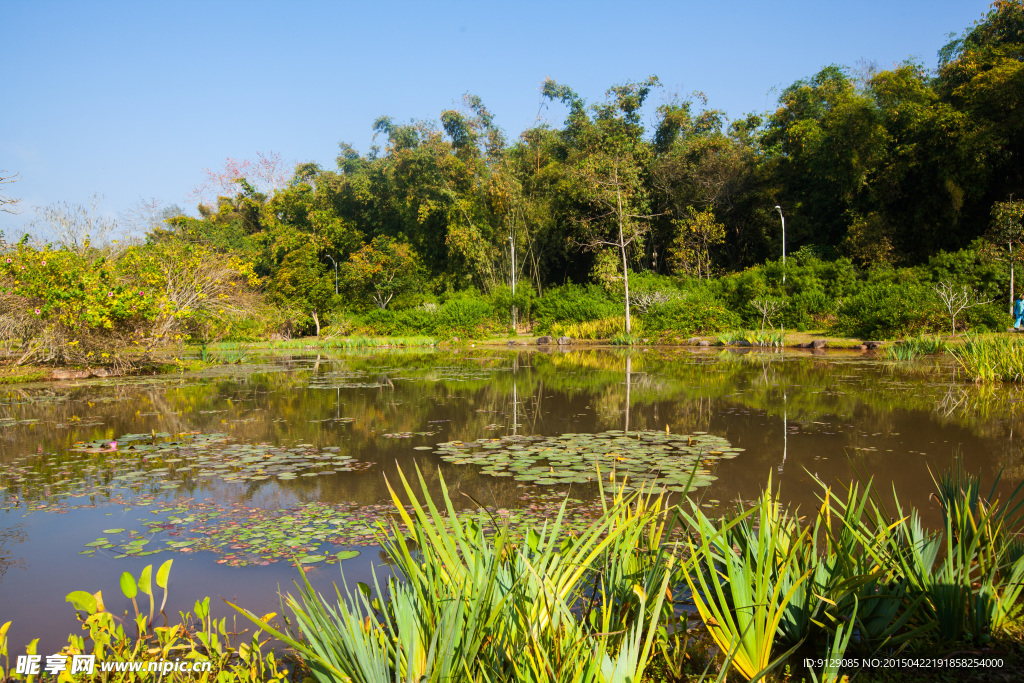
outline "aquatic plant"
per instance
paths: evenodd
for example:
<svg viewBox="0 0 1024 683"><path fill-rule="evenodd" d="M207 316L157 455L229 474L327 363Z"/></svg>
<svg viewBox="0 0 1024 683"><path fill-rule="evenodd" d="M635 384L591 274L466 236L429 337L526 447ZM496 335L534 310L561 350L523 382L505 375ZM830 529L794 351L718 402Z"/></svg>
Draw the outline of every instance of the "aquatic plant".
<svg viewBox="0 0 1024 683"><path fill-rule="evenodd" d="M414 335L394 336L369 336L361 335L343 336L329 335L321 337L307 337L285 340L274 340L254 342L224 342L214 343L199 348L201 355L206 348L212 361L216 361L222 352L238 352L262 349L276 350L329 349L385 348L406 347L435 347L438 341L435 337ZM236 362L240 354L234 355L227 353L225 362Z"/></svg>
<svg viewBox="0 0 1024 683"><path fill-rule="evenodd" d="M555 437L513 436L479 439L469 442L453 441L439 443L436 453L449 463L482 465L481 473L499 477L510 476L519 481L538 485L583 484L599 479L598 470L619 474L622 486L628 489L641 485L650 490L686 493L690 488L705 486L717 479L710 470L718 460L735 458L744 449L731 446L727 440L707 433L675 434L653 430L629 431L610 430L595 434L563 434Z"/></svg>
<svg viewBox="0 0 1024 683"><path fill-rule="evenodd" d="M752 346L771 347L780 347L784 345L784 333L774 330L766 331L762 330L760 331L751 331L744 333L742 339Z"/></svg>
<svg viewBox="0 0 1024 683"><path fill-rule="evenodd" d="M280 632L274 633L308 660L315 680L381 681L386 680L548 681L569 679L618 683L641 680L653 654L676 557L660 545L665 529L665 502L661 498L615 491L602 516L579 535L562 535L564 508L551 520L519 538L502 527L493 535L484 534L480 517L458 514L442 481L442 507L434 505L421 475L418 492L402 475L403 496L390 489L409 537L397 532L381 538L397 575L380 584L337 591L337 602L330 604L303 579L299 595L286 597L302 638ZM252 621L257 615L238 609ZM621 562L636 557L638 563Z"/></svg>
<svg viewBox="0 0 1024 683"><path fill-rule="evenodd" d="M155 432L122 435L114 440L118 445L112 449L110 438L77 443L62 457L0 463L0 489L19 494L27 502L38 500L44 506L64 497L81 497L94 494L111 495L120 490L139 491L144 490L176 491L198 480L217 478L223 481L254 482L271 480L286 481L302 477L308 478L368 469L371 464L341 453L339 446L318 448L310 444L298 444L289 448L277 447L266 444L229 443L230 437L226 432L172 434ZM0 500L0 510L13 508L17 503Z"/></svg>
<svg viewBox="0 0 1024 683"><path fill-rule="evenodd" d="M732 653L732 666L747 679L760 678L783 662L806 639L806 634L781 653L777 644L787 608L797 591L810 578L811 570L800 572L798 557L800 547L806 543L806 533L795 534L797 524L781 510L770 491L763 494L758 504L740 513L736 517L716 523L705 516L697 504L690 502L691 511L681 513L694 533L687 539L688 561L683 564L684 575L695 605L710 634L722 651ZM751 516L757 516L756 529L739 527Z"/></svg>
<svg viewBox="0 0 1024 683"><path fill-rule="evenodd" d="M937 335L928 337L922 334L917 337L911 338L886 346L882 352L883 358L890 360L912 360L924 355L931 355L943 353L950 349L951 345Z"/></svg>
<svg viewBox="0 0 1024 683"><path fill-rule="evenodd" d="M984 338L976 337L968 337L963 343L949 348L950 353L956 360L960 369L967 378L977 382L1017 382L1024 381L1024 340L995 337Z"/></svg>
<svg viewBox="0 0 1024 683"><path fill-rule="evenodd" d="M289 671L272 649L267 649L267 630L276 614L268 614L256 619L256 630L247 638L224 618L218 620L211 617L209 596L196 601L193 612L179 612L180 620L167 626L165 610L171 562L167 560L153 576L152 565L147 565L137 578L125 571L120 581L123 594L132 601L137 634L133 637L125 628L121 618L108 611L101 592L73 591L65 598L74 607L84 635L69 635L68 643L57 655L70 662L72 656L87 653L95 657L93 672L68 675L69 665L59 680L86 682L119 681L145 683L214 680L232 683L245 681L282 683L292 679ZM18 673L10 667L7 633L12 622L0 623L0 681L35 681L38 676ZM210 666L200 677L193 672L170 669L162 671L165 662L172 665L177 661ZM115 663L140 662L142 666L136 671L104 671L103 666ZM154 607L152 583L154 578L158 587L165 591L158 611ZM140 609L135 599L140 592L150 597L149 610ZM26 655L37 654L37 639L26 647ZM153 626L156 615L164 616L164 626Z"/></svg>

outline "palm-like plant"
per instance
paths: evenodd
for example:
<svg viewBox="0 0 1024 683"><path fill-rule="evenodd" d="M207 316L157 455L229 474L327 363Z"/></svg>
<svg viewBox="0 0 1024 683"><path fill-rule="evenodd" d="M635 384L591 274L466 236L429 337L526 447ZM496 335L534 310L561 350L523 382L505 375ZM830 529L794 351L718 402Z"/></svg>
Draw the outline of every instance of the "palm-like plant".
<svg viewBox="0 0 1024 683"><path fill-rule="evenodd" d="M673 554L662 546L666 515L663 500L617 488L606 502L605 512L580 534L569 534L563 523L564 506L553 522L517 538L508 528L483 516L459 515L442 481L442 507L431 501L424 478L419 478L419 491L401 474L403 496L390 489L399 514L380 538L397 576L357 591L339 591L333 605L304 582L298 598L286 598L301 635L275 633L308 660L318 681L505 681L623 683L641 680L653 652L674 563Z"/></svg>
<svg viewBox="0 0 1024 683"><path fill-rule="evenodd" d="M692 593L695 605L711 636L722 651L732 653L731 665L749 680L759 679L780 664L802 643L802 639L780 654L777 637L788 606L796 593L811 575L810 571L799 572L799 550L808 537L782 509L769 488L754 506L737 514L731 521L713 522L692 502L690 512L683 512L683 517L698 536L698 540L688 539L689 560L684 566L684 577Z"/></svg>

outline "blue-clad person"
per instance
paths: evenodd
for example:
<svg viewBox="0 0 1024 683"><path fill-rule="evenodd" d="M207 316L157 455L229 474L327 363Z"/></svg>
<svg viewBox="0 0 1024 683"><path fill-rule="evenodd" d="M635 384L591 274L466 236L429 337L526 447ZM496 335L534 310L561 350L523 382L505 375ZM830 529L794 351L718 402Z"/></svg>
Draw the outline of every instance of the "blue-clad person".
<svg viewBox="0 0 1024 683"><path fill-rule="evenodd" d="M1024 322L1024 293L1021 293L1015 301L1013 311L1015 319L1015 329L1019 330Z"/></svg>

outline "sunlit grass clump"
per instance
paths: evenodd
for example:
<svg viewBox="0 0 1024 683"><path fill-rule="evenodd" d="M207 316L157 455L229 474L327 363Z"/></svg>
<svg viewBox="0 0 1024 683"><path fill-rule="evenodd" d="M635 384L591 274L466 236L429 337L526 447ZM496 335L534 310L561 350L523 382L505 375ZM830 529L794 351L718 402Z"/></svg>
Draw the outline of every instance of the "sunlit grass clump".
<svg viewBox="0 0 1024 683"><path fill-rule="evenodd" d="M93 651L99 661L167 658L171 652L210 665L220 681L284 680L288 675L267 647L267 633L289 647L302 680L353 682L414 681L630 683L705 679L838 681L854 671L841 663L877 658L958 656L999 661L1021 629L1024 562L1022 484L1001 500L959 465L934 479L941 522L936 530L926 528L916 508L884 503L869 482L835 490L820 483L819 505L801 513L782 504L770 481L758 499L715 517L690 493L676 501L643 489L632 491L613 474L598 472L600 511L588 524L568 524L566 500L552 517L530 528L516 528L472 499L477 511L459 509L442 479L439 504L431 496L434 480L402 481L398 490L388 485L397 513L381 522L378 538L388 570L324 597L303 576L297 594L283 597L293 617L285 626L236 607L256 627L245 641L230 644L238 631L211 617L207 598L170 626L163 626L170 560L154 576L164 595L158 607L149 566L137 577L125 571L119 583L136 616L123 619L105 608L101 594L77 590L67 596L88 629L69 638L66 653ZM0 663L10 672L5 638L9 623L0 625ZM826 664L803 669L807 655ZM74 680L106 680L99 674Z"/></svg>
<svg viewBox="0 0 1024 683"><path fill-rule="evenodd" d="M963 374L969 379L980 382L1024 382L1024 340L1001 337L971 337L958 345L950 347L949 351L956 360Z"/></svg>
<svg viewBox="0 0 1024 683"><path fill-rule="evenodd" d="M625 338L625 316L613 316L596 320L577 323L554 323L551 327L551 336L567 336L573 339L598 340L611 339L616 337ZM637 317L632 317L630 334L634 337L642 335L644 330L642 321Z"/></svg>
<svg viewBox="0 0 1024 683"><path fill-rule="evenodd" d="M913 360L922 356L939 354L951 350L952 345L937 335L927 336L922 334L917 337L907 339L895 344L887 345L882 352L884 358L888 360Z"/></svg>

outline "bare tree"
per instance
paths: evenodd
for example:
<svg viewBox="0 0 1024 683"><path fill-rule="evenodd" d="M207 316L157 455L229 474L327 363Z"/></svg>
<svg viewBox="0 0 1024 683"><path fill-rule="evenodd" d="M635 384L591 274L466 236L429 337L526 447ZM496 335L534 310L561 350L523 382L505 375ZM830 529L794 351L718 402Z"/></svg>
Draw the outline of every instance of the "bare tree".
<svg viewBox="0 0 1024 683"><path fill-rule="evenodd" d="M13 214L19 213L16 208L21 199L10 197L0 192L0 211ZM20 174L16 174L7 175L8 171L0 170L0 186L13 183L20 179Z"/></svg>
<svg viewBox="0 0 1024 683"><path fill-rule="evenodd" d="M101 215L98 208L103 196L94 193L88 206L66 202L61 202L35 208L38 218L30 224L38 236L51 238L60 245L83 256L92 248L101 248L113 246L118 227L117 221Z"/></svg>
<svg viewBox="0 0 1024 683"><path fill-rule="evenodd" d="M143 235L163 226L165 206L161 200L153 197L146 199L140 198L126 209L119 213L119 223L128 234L135 235Z"/></svg>
<svg viewBox="0 0 1024 683"><path fill-rule="evenodd" d="M761 332L763 333L766 321L774 331L773 319L788 303L778 299L762 298L752 300L751 305L762 315Z"/></svg>
<svg viewBox="0 0 1024 683"><path fill-rule="evenodd" d="M962 312L971 308L988 303L992 300L981 300L978 294L964 285L959 288L948 281L941 281L932 287L944 305L951 320L951 332L955 337L956 329L956 317Z"/></svg>
<svg viewBox="0 0 1024 683"><path fill-rule="evenodd" d="M280 154L272 152L265 154L257 151L257 160L227 158L221 170L202 169L206 180L192 189L190 196L205 204L210 203L211 199L210 195L232 197L236 196L242 189L238 179L244 179L259 192L270 195L274 190L286 187L290 172L287 170L295 165L282 159Z"/></svg>
<svg viewBox="0 0 1024 683"><path fill-rule="evenodd" d="M185 323L194 327L202 337L212 328L232 317L243 317L254 308L256 302L248 291L244 276L240 271L237 263L231 259L203 249L194 249L184 254L179 247L157 250L153 255L157 268L164 279L160 312L153 324L152 335L155 339L163 339L179 331Z"/></svg>
<svg viewBox="0 0 1024 683"><path fill-rule="evenodd" d="M630 298L631 307L635 308L644 314L653 308L677 299L685 298L685 293L668 292L660 291L649 292L631 293Z"/></svg>

